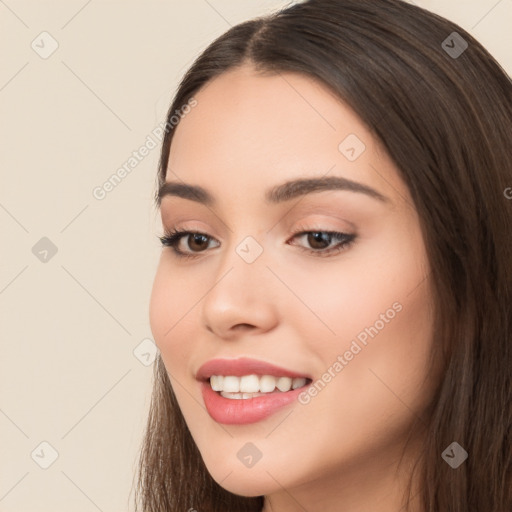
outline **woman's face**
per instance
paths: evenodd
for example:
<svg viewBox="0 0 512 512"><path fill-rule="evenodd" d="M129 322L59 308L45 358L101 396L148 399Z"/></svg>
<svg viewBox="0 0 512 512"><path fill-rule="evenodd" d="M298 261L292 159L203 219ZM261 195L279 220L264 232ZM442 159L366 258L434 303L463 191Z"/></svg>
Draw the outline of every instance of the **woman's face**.
<svg viewBox="0 0 512 512"><path fill-rule="evenodd" d="M432 379L427 365L432 342L432 315L429 269L418 219L407 189L393 164L358 117L317 81L292 73L264 77L247 66L219 75L195 95L197 104L182 117L171 144L166 183L195 185L207 190L211 202L199 201L199 196L178 197L168 186L160 204L164 231L183 230L204 234L181 237L176 248L192 258L179 257L169 246L163 248L152 292L150 311L151 326L184 418L212 477L228 491L247 496L287 492L304 504L322 486L315 501L327 495L328 482L348 482L359 471L368 485L397 460L410 423L420 418L432 395ZM204 381L210 374L237 377L254 374L286 377L286 369L292 376L312 379L302 388L263 394L260 398L223 397ZM337 188L291 186L282 188L287 181L338 178ZM220 384L233 391L241 382L245 387L279 384L276 379L226 379ZM276 372L262 366L237 367L229 362L245 357L280 367ZM228 365L198 374L199 369L209 360L227 359ZM291 382L285 378L280 381L284 390ZM298 387L305 381L290 381Z"/></svg>

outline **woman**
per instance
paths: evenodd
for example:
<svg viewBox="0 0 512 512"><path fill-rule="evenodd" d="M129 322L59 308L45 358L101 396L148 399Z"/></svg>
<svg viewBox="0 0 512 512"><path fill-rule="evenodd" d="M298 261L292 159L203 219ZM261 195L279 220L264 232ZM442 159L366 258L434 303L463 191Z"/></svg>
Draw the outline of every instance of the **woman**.
<svg viewBox="0 0 512 512"><path fill-rule="evenodd" d="M312 0L236 26L208 46L184 77L169 110L167 134L163 141L156 200L162 215L163 249L153 288L150 310L151 327L161 354L155 367L154 394L140 462L138 494L144 511L318 511L503 512L512 510L511 402L512 202L506 192L512 185L512 86L507 74L478 42L456 24L400 0Z"/></svg>

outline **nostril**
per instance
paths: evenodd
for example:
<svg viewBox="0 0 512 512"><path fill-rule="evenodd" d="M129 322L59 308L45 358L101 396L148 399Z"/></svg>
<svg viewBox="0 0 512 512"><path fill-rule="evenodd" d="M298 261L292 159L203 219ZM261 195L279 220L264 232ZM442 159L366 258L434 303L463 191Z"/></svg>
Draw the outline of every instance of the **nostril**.
<svg viewBox="0 0 512 512"><path fill-rule="evenodd" d="M254 328L254 326L250 324L244 323L240 323L242 324L237 324L237 325L233 327L233 329L240 330L245 330L249 329Z"/></svg>

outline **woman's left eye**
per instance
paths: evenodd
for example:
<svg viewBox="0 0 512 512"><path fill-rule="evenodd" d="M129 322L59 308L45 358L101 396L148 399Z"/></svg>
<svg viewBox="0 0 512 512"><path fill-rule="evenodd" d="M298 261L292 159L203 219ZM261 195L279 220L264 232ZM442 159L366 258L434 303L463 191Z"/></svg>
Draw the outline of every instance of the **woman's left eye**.
<svg viewBox="0 0 512 512"><path fill-rule="evenodd" d="M295 232L290 240L299 239L303 236L312 249L299 245L300 249L317 256L323 257L338 253L346 249L354 242L356 235L339 232L315 230L316 231L305 231ZM198 256L208 248L208 242L215 239L201 232L180 230L174 230L159 238L163 246L171 247L176 255L183 258L189 258ZM194 244L199 250L189 252L180 248L182 238L188 241L187 245L189 249L193 249ZM331 247L333 241L338 241L338 243Z"/></svg>
<svg viewBox="0 0 512 512"><path fill-rule="evenodd" d="M356 235L347 233L327 231L302 231L294 235L292 239L304 237L310 247L314 249L309 249L301 246L301 249L319 256L331 256L332 254L336 254L346 249L354 242ZM332 241L338 241L338 243L331 247Z"/></svg>

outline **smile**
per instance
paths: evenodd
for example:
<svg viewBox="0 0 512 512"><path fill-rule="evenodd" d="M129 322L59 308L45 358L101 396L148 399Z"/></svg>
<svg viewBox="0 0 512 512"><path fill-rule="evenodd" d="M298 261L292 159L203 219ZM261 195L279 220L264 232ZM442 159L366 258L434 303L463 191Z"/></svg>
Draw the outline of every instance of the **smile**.
<svg viewBox="0 0 512 512"><path fill-rule="evenodd" d="M207 412L214 421L224 424L249 424L263 420L297 399L303 388L311 383L312 379L310 375L304 374L263 361L250 358L243 357L236 359L215 359L207 362L200 367L196 375Z"/></svg>
<svg viewBox="0 0 512 512"><path fill-rule="evenodd" d="M253 374L240 377L236 376L232 376L212 375L209 380L212 390L220 393L224 398L233 399L247 399L252 398L270 393L276 393L285 392L302 387L306 384L307 378L276 377L271 375L266 375L260 376Z"/></svg>

